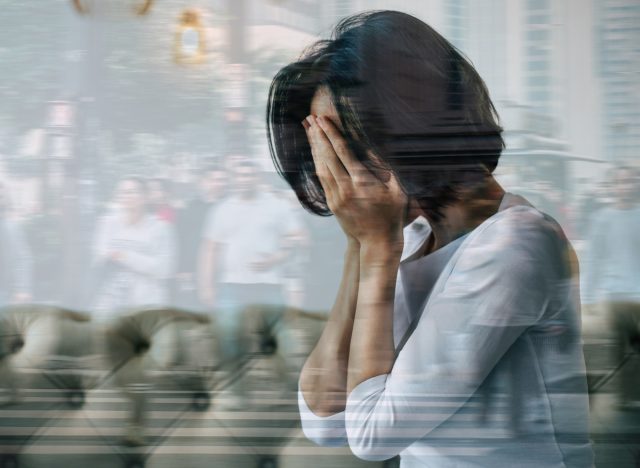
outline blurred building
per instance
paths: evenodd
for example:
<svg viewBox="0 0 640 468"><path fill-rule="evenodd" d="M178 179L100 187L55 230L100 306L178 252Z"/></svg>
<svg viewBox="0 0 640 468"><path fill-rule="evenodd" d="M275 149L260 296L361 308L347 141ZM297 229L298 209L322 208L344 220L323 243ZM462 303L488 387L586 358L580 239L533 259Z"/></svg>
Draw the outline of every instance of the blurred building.
<svg viewBox="0 0 640 468"><path fill-rule="evenodd" d="M608 158L614 161L626 160L630 161L636 158L637 149L640 144L640 3L636 0L600 0L595 2L597 11L596 38L596 48L598 71L602 89L603 141L603 149Z"/></svg>

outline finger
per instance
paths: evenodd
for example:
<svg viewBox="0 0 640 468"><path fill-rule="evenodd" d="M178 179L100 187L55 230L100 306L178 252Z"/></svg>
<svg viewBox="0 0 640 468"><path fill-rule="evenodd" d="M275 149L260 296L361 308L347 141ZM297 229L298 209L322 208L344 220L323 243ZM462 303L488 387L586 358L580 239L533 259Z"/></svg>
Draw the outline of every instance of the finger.
<svg viewBox="0 0 640 468"><path fill-rule="evenodd" d="M318 153L315 142L310 132L311 126L307 119L306 119L301 122L305 130L311 153L317 177L320 179L321 183L326 176L327 169L325 164L321 164L321 162L318 157Z"/></svg>
<svg viewBox="0 0 640 468"><path fill-rule="evenodd" d="M389 180L392 175L392 171L389 168L388 164L378 155L374 152L368 149L367 154L369 158L375 165L377 170L374 172L372 172L375 178L386 184Z"/></svg>
<svg viewBox="0 0 640 468"><path fill-rule="evenodd" d="M326 197L332 197L337 191L337 184L334 178L326 164L318 155L317 145L310 133L311 125L306 118L302 124L305 129L310 147L316 174L325 193Z"/></svg>
<svg viewBox="0 0 640 468"><path fill-rule="evenodd" d="M318 123L331 143L334 150L351 178L354 185L362 187L369 187L379 185L381 181L380 177L374 173L357 159L349 147L345 139L338 128L333 123L328 117L318 117Z"/></svg>
<svg viewBox="0 0 640 468"><path fill-rule="evenodd" d="M308 120L310 124L310 128L309 132L318 150L318 155L320 155L338 183L350 183L350 176L334 149L332 143L317 122L316 118L309 116Z"/></svg>
<svg viewBox="0 0 640 468"><path fill-rule="evenodd" d="M324 178L321 181L327 199L333 199L339 192L339 185L326 163L320 160L319 164L323 169Z"/></svg>
<svg viewBox="0 0 640 468"><path fill-rule="evenodd" d="M333 148L335 153L347 172L352 176L364 169L366 169L356 158L349 147L346 140L340 131L328 117L319 116L316 120L318 124L323 131Z"/></svg>

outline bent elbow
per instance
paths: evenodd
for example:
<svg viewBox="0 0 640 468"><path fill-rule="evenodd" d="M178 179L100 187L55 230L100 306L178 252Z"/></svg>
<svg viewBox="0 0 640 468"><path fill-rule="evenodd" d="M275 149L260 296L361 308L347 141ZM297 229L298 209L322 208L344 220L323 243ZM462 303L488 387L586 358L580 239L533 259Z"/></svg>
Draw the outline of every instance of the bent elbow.
<svg viewBox="0 0 640 468"><path fill-rule="evenodd" d="M344 415L344 411L329 416L323 417L315 415L308 406L300 389L298 392L298 403L302 430L306 438L318 445L326 447L341 447L347 445L347 440Z"/></svg>
<svg viewBox="0 0 640 468"><path fill-rule="evenodd" d="M373 428L369 428L367 423L365 422L355 427L351 426L347 428L347 437L350 449L355 456L366 461L384 461L392 458L398 455L405 447L402 440L395 437L391 434L381 434Z"/></svg>
<svg viewBox="0 0 640 468"><path fill-rule="evenodd" d="M318 425L318 422L310 421L306 421L302 420L302 429L306 438L317 445L325 447L343 447L347 445L344 428L327 426L327 425L322 426Z"/></svg>

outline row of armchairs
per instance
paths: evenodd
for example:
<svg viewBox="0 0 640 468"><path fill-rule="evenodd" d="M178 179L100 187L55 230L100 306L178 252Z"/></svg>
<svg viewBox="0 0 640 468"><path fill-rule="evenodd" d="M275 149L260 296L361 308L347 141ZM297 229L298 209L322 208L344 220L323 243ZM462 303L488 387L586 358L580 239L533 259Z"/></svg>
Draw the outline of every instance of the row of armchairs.
<svg viewBox="0 0 640 468"><path fill-rule="evenodd" d="M235 340L240 353L229 357L222 347L215 316L171 308L150 307L124 311L107 323L94 323L90 314L47 305L18 305L0 308L0 468L23 466L194 466L219 466L248 467L305 466L308 453L319 450L306 441L300 430L296 396L299 371L323 328L326 315L273 306L251 306L242 311L241 324ZM314 466L352 467L367 464L356 459L346 448L327 451L315 459Z"/></svg>

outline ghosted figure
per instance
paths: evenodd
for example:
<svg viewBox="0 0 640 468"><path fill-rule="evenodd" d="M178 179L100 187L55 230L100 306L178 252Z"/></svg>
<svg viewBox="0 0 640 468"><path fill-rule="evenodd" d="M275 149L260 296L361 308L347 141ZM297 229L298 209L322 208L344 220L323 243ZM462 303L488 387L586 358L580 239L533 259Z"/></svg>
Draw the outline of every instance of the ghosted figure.
<svg viewBox="0 0 640 468"><path fill-rule="evenodd" d="M299 406L305 435L321 445L349 445L354 454L366 460L385 460L400 454L402 468L430 466L583 467L594 464L588 433L588 400L580 334L578 276L572 268L576 255L558 223L518 195L504 191L492 175L504 147L498 117L483 80L464 56L428 25L405 13L382 11L352 16L340 22L331 38L308 47L299 60L280 70L271 84L267 113L270 147L276 168L290 185L305 208L319 215L334 215L348 239L342 281L324 331L304 365L299 382Z"/></svg>
<svg viewBox="0 0 640 468"><path fill-rule="evenodd" d="M0 182L0 306L11 303L27 302L31 299L32 267L32 256L21 227L9 214L9 198L5 186Z"/></svg>
<svg viewBox="0 0 640 468"><path fill-rule="evenodd" d="M633 344L637 349L640 343L640 208L636 201L638 179L631 168L622 166L612 171L609 181L614 198L612 204L596 212L592 215L588 239L587 258L582 295L586 311L593 313L604 312L614 343L614 365L620 365ZM620 384L618 405L622 410L636 406L634 400L640 399L640 376L632 369L623 369L619 380Z"/></svg>
<svg viewBox="0 0 640 468"><path fill-rule="evenodd" d="M249 304L259 304L285 307L282 267L290 252L290 239L298 230L295 220L291 215L286 202L268 193L263 193L258 190L260 180L259 167L250 160L243 159L235 162L233 182L230 187L229 196L222 201L210 212L204 228L200 266L200 295L202 303L213 312L221 332L222 351L229 357L236 357L240 351L237 340L240 335L242 311Z"/></svg>
<svg viewBox="0 0 640 468"><path fill-rule="evenodd" d="M200 178L196 197L183 208L177 211L176 228L178 236L178 246L177 271L175 285L176 302L180 306L198 310L201 306L198 300L197 293L197 284L198 254L207 216L221 200L226 183L226 174L219 166L209 166L204 169Z"/></svg>
<svg viewBox="0 0 640 468"><path fill-rule="evenodd" d="M154 214L161 220L170 223L174 223L176 215L175 211L170 202L170 192L169 183L167 180L160 178L152 178L147 181L148 205L150 213Z"/></svg>
<svg viewBox="0 0 640 468"><path fill-rule="evenodd" d="M173 269L175 247L172 228L168 223L148 213L146 207L146 195L144 181L135 177L127 177L120 182L117 189L117 202L111 213L106 214L98 226L93 250L95 268L93 310L97 317L103 320L121 308L153 304L166 304L168 300L168 281Z"/></svg>

